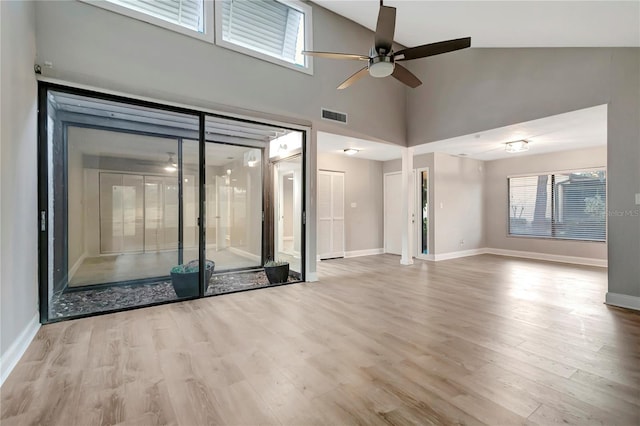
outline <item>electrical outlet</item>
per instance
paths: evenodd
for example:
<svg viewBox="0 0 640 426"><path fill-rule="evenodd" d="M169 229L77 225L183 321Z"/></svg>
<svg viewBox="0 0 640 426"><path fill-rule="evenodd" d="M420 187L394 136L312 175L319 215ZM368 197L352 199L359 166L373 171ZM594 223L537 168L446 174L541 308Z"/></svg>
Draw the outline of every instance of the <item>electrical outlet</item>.
<svg viewBox="0 0 640 426"><path fill-rule="evenodd" d="M351 204L351 208L355 208L357 207L357 203L353 202Z"/></svg>
<svg viewBox="0 0 640 426"><path fill-rule="evenodd" d="M459 243L461 246L465 244L465 243L464 239L461 239Z"/></svg>

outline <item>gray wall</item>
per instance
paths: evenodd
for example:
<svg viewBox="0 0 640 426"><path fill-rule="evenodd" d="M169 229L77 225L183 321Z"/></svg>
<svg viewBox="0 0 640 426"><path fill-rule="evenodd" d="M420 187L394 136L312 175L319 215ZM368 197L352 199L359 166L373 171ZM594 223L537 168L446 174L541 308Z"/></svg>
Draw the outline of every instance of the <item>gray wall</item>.
<svg viewBox="0 0 640 426"><path fill-rule="evenodd" d="M527 173L536 174L606 166L606 146L546 154L524 156L485 162L485 219L484 223L487 247L499 249L526 251L558 255L582 257L596 259L607 259L607 247L606 243L529 238L507 237L508 217L508 192L507 177Z"/></svg>
<svg viewBox="0 0 640 426"><path fill-rule="evenodd" d="M232 107L266 113L315 123L319 128L349 135L375 137L388 142L404 145L406 140L405 110L406 94L404 86L393 79L363 79L347 90L339 91L333 89L363 65L355 61L314 60L314 76L309 75L248 56L190 37L139 21L78 1L61 2L38 2L36 6L37 32L37 61L53 61L53 69L44 69L44 73L49 76L124 92L205 107L228 109ZM371 31L316 5L313 5L314 50L359 52L371 44L373 36ZM319 119L321 106L349 113L349 125L333 125Z"/></svg>
<svg viewBox="0 0 640 426"><path fill-rule="evenodd" d="M317 170L345 172L345 251L379 249L383 247L383 185L382 162L376 161L352 158L341 155L319 153L317 159ZM351 203L356 203L356 208L351 207Z"/></svg>
<svg viewBox="0 0 640 426"><path fill-rule="evenodd" d="M609 292L640 297L640 218L623 213L636 211L639 207L634 204L634 194L640 191L640 48L541 48L536 49L473 49L413 62L410 68L419 75L429 75L423 85L408 94L408 143L412 145L444 139L602 104L608 103L608 206L610 213L622 213L624 216L610 215L608 225Z"/></svg>
<svg viewBox="0 0 640 426"><path fill-rule="evenodd" d="M4 2L0 3L0 103L0 185L1 191L0 210L0 353L4 359L7 351L25 329L38 312L37 277L38 272L37 189L37 163L36 110L37 88L33 70L35 51L35 27L34 4L30 2ZM7 366L2 365L3 373Z"/></svg>
<svg viewBox="0 0 640 426"><path fill-rule="evenodd" d="M476 249L485 247L483 234L484 200L484 174L482 161L439 153L435 153L433 205L435 215L434 220L434 236L435 240L434 255L465 250Z"/></svg>

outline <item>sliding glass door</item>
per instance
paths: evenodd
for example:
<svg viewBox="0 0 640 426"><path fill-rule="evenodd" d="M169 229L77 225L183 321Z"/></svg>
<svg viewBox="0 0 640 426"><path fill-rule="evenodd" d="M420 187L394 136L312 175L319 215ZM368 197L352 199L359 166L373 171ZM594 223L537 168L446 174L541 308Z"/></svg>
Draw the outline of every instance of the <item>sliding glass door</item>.
<svg viewBox="0 0 640 426"><path fill-rule="evenodd" d="M41 306L43 322L188 298L232 292L271 285L262 268L266 260L276 257L290 261L292 275L288 281L303 280L303 188L304 160L301 154L303 133L269 125L105 95L41 83L40 94L39 189ZM277 191L271 190L274 182L267 172L273 162L277 171ZM281 218L279 222L267 220L275 203ZM271 156L273 142L278 143L278 155Z"/></svg>

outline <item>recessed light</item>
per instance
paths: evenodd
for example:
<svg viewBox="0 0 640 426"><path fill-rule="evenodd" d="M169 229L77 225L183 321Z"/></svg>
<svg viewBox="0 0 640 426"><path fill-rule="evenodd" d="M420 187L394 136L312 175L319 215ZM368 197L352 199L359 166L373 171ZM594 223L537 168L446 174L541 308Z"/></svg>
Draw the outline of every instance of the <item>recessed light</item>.
<svg viewBox="0 0 640 426"><path fill-rule="evenodd" d="M352 148L348 148L343 150L343 152L347 155L354 155L358 153L359 151L358 149Z"/></svg>

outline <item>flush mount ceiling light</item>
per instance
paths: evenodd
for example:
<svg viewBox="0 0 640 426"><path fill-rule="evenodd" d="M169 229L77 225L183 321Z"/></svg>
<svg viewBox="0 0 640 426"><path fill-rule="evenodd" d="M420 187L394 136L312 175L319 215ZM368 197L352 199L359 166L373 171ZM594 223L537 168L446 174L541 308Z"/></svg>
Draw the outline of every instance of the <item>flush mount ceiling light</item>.
<svg viewBox="0 0 640 426"><path fill-rule="evenodd" d="M164 169L165 171L170 172L175 172L177 169L177 164L172 157L176 154L172 152L166 152L169 156L169 158Z"/></svg>
<svg viewBox="0 0 640 426"><path fill-rule="evenodd" d="M524 140L518 140L520 141L516 141L505 143L506 147L505 148L506 152L513 153L524 152L529 150L528 141Z"/></svg>
<svg viewBox="0 0 640 426"><path fill-rule="evenodd" d="M354 155L360 151L357 149L351 148L348 148L343 150L343 152L347 155Z"/></svg>

